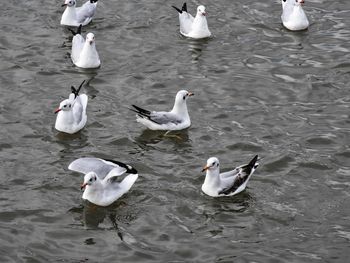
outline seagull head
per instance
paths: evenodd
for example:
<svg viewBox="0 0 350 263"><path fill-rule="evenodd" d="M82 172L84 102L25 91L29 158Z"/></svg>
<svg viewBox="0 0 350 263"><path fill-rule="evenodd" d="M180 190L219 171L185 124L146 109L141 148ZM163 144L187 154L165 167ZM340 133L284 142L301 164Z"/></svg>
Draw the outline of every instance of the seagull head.
<svg viewBox="0 0 350 263"><path fill-rule="evenodd" d="M70 100L71 99L67 99L63 101L62 101L59 106L55 111L55 113L57 113L61 111L68 111L72 109L74 101Z"/></svg>
<svg viewBox="0 0 350 263"><path fill-rule="evenodd" d="M76 5L76 1L74 0L65 0L64 4L62 4L62 7L68 6L66 7L72 7Z"/></svg>
<svg viewBox="0 0 350 263"><path fill-rule="evenodd" d="M209 170L210 171L214 171L219 169L219 165L220 165L218 158L214 157L212 157L208 159L207 162L206 166L202 169L202 172Z"/></svg>
<svg viewBox="0 0 350 263"><path fill-rule="evenodd" d="M92 172L87 173L84 177L84 181L82 185L81 186L81 190L84 190L86 186L91 186L93 184L97 181L97 177L96 173Z"/></svg>
<svg viewBox="0 0 350 263"><path fill-rule="evenodd" d="M187 106L186 102L188 98L194 95L194 93L189 92L186 90L181 90L179 91L178 91L176 96L175 99L174 108L173 106L172 112L179 114L189 113L187 113Z"/></svg>
<svg viewBox="0 0 350 263"><path fill-rule="evenodd" d="M299 6L303 5L305 3L304 0L282 0L282 5L283 9L286 3L287 5L287 3L292 5Z"/></svg>
<svg viewBox="0 0 350 263"><path fill-rule="evenodd" d="M197 7L197 15L204 16L206 16L205 6L201 5Z"/></svg>
<svg viewBox="0 0 350 263"><path fill-rule="evenodd" d="M177 94L175 100L176 103L181 103L186 102L186 100L190 97L194 95L194 93L189 92L186 90L179 90Z"/></svg>
<svg viewBox="0 0 350 263"><path fill-rule="evenodd" d="M91 45L94 43L95 39L94 34L92 33L88 33L86 36L86 42L90 44Z"/></svg>

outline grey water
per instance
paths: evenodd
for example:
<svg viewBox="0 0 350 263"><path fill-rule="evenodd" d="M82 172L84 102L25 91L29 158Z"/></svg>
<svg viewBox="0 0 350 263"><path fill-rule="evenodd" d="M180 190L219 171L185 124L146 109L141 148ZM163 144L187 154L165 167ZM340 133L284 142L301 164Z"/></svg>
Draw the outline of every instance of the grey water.
<svg viewBox="0 0 350 263"><path fill-rule="evenodd" d="M70 59L71 35L67 28L59 25L63 1L2 1L0 13L0 207L0 262L347 262L350 255L350 168L349 127L350 33L350 1L306 0L304 9L312 23L307 31L291 32L283 28L280 21L281 5L280 1L235 0L209 1L187 1L189 12L194 13L198 3L206 6L209 27L214 37L198 41L183 38L179 33L178 15L171 5L182 6L182 1L135 1L99 1L97 13L92 23L83 28L83 33L94 32L102 64L100 69L84 70L74 67ZM98 207L82 200L80 188L83 176L67 169L69 162L84 155L123 161L135 167L140 175L130 192L108 208ZM256 153L262 158L245 191L236 196L214 199L200 192L205 175L200 172L209 157L215 156L220 159L222 169L226 170L249 161ZM165 138L161 132L149 131L135 121L135 114L127 109L133 104L156 110L169 110L179 89L186 89L196 94L187 101L193 125L187 130ZM58 133L54 128L55 117L54 110L69 94L71 85L77 86L84 80L88 81L83 90L89 97L87 125L80 133L68 136Z"/></svg>

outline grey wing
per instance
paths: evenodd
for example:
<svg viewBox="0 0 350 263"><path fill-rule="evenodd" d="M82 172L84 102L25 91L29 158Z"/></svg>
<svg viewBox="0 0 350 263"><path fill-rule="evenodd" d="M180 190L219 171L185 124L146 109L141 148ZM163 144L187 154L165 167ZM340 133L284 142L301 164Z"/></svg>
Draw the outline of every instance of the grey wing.
<svg viewBox="0 0 350 263"><path fill-rule="evenodd" d="M91 172L95 172L97 175L101 180L104 179L113 169L113 176L121 175L127 171L127 169L116 164L110 161L103 160L98 158L84 157L85 158L81 158L77 159L71 163L68 167L68 169L74 171L86 174L87 173Z"/></svg>
<svg viewBox="0 0 350 263"><path fill-rule="evenodd" d="M230 171L225 172L220 174L220 177L223 179L235 176L238 174L239 174L240 170L239 167L236 168Z"/></svg>
<svg viewBox="0 0 350 263"><path fill-rule="evenodd" d="M188 34L191 30L192 24L194 19L192 15L186 12L183 12L179 14L180 29L181 33Z"/></svg>
<svg viewBox="0 0 350 263"><path fill-rule="evenodd" d="M79 23L82 23L87 20L85 19L91 18L94 16L96 8L96 3L90 3L90 1L88 1L81 6L82 7L76 8L77 19Z"/></svg>
<svg viewBox="0 0 350 263"><path fill-rule="evenodd" d="M78 125L81 122L83 114L83 107L80 101L81 100L74 102L73 111L74 120ZM77 99L79 98L78 96Z"/></svg>
<svg viewBox="0 0 350 263"><path fill-rule="evenodd" d="M73 110L73 114L75 122L79 124L82 120L85 109L86 111L87 101L87 97L85 94L81 94L76 98L76 102L74 103Z"/></svg>
<svg viewBox="0 0 350 263"><path fill-rule="evenodd" d="M164 124L168 124L170 123L175 124L179 124L184 120L181 120L178 116L173 113L167 112L151 112L149 119L154 122L161 125Z"/></svg>
<svg viewBox="0 0 350 263"><path fill-rule="evenodd" d="M71 57L74 63L75 63L79 60L80 54L82 50L83 46L85 42L85 39L79 34L78 34L74 36L72 42L72 50Z"/></svg>
<svg viewBox="0 0 350 263"><path fill-rule="evenodd" d="M240 173L238 173L237 176L234 177L232 181L232 185L228 187L225 188L219 192L219 196L221 194L229 195L227 194L234 193L242 184L246 183L245 182L248 178L248 176L242 176L242 174Z"/></svg>

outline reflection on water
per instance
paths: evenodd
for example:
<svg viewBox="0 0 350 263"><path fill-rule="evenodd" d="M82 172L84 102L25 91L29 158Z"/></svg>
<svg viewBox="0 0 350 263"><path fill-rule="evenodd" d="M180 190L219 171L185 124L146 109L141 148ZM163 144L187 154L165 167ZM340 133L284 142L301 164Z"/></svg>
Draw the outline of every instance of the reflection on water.
<svg viewBox="0 0 350 263"><path fill-rule="evenodd" d="M205 49L208 44L210 40L210 38L205 38L207 39L197 39L199 40L193 39L186 39L187 42L188 40L188 49L191 55L192 61L192 63L197 63L202 54L202 50Z"/></svg>

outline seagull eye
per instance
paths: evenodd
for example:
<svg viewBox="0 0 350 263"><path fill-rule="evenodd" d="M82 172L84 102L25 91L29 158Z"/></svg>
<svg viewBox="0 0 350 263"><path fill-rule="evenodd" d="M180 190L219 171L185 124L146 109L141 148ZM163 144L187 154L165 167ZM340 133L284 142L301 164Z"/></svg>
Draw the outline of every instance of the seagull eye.
<svg viewBox="0 0 350 263"><path fill-rule="evenodd" d="M92 179L91 177L89 181L92 182L93 177Z"/></svg>
<svg viewBox="0 0 350 263"><path fill-rule="evenodd" d="M68 106L66 105L62 106L65 108Z"/></svg>
<svg viewBox="0 0 350 263"><path fill-rule="evenodd" d="M183 100L187 99L186 98L186 96L183 96Z"/></svg>

